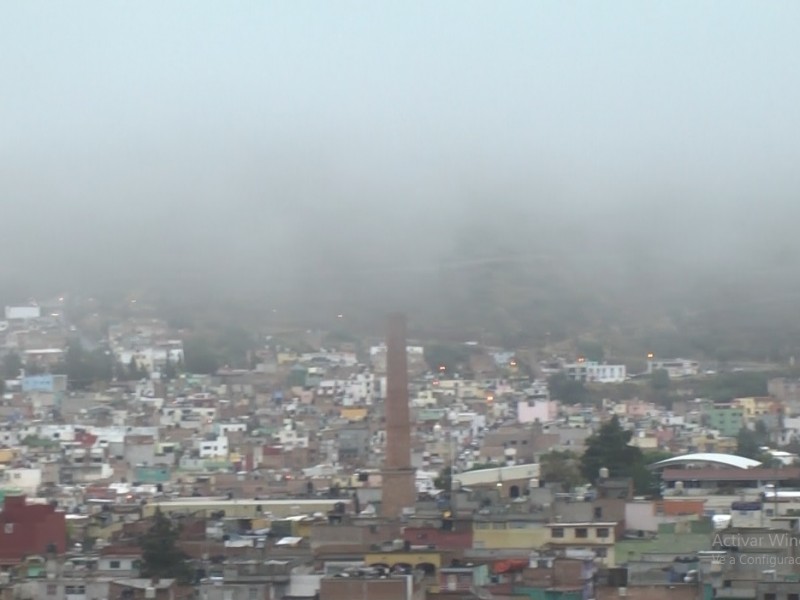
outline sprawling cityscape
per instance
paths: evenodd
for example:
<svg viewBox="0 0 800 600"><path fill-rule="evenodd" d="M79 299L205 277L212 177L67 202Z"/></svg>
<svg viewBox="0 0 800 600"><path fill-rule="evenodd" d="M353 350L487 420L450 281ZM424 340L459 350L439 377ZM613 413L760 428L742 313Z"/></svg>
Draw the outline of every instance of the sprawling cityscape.
<svg viewBox="0 0 800 600"><path fill-rule="evenodd" d="M135 2L6 0L0 10L0 600L800 600L800 35L800 1L725 0L401 0L139 0Z"/></svg>
<svg viewBox="0 0 800 600"><path fill-rule="evenodd" d="M182 331L144 313L110 322L105 339L90 339L70 317L71 300L62 296L46 302L6 307L0 339L4 353L1 445L0 594L13 599L198 598L213 600L302 600L516 598L583 600L594 598L774 598L800 588L800 465L800 375L788 365L724 366L683 358L646 355L641 372L585 356L543 356L468 341L459 345L423 345L408 337L406 315L387 314L384 338L365 339L313 330L264 336L250 358L251 368L217 367L183 345Z"/></svg>

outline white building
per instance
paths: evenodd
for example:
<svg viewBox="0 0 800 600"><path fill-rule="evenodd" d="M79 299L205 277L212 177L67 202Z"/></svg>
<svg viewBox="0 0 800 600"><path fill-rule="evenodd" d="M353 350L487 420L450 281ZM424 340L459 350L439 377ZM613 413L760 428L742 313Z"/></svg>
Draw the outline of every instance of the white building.
<svg viewBox="0 0 800 600"><path fill-rule="evenodd" d="M41 310L39 306L5 306L5 319L9 321L23 321L41 318Z"/></svg>
<svg viewBox="0 0 800 600"><path fill-rule="evenodd" d="M8 447L16 447L20 446L22 438L20 432L7 425L6 427L0 428L0 445Z"/></svg>
<svg viewBox="0 0 800 600"><path fill-rule="evenodd" d="M438 401L432 390L421 390L416 397L412 399L412 406L416 408L436 408Z"/></svg>
<svg viewBox="0 0 800 600"><path fill-rule="evenodd" d="M321 381L316 388L316 395L326 397L341 396L343 406L371 405L385 397L385 377L377 376L371 373L357 373L346 379L328 380ZM309 396L307 403L311 402L314 396Z"/></svg>
<svg viewBox="0 0 800 600"><path fill-rule="evenodd" d="M18 488L25 494L29 496L36 496L39 488L42 482L42 473L41 469L35 468L13 468L2 471L2 486L7 487Z"/></svg>
<svg viewBox="0 0 800 600"><path fill-rule="evenodd" d="M371 373L363 373L354 375L343 383L343 397L342 402L344 406L363 405L372 405L375 401L384 397L385 383L385 378L377 377Z"/></svg>
<svg viewBox="0 0 800 600"><path fill-rule="evenodd" d="M87 432L98 437L96 445L101 448L106 448L115 445L124 444L126 436L146 436L158 441L159 431L159 427L137 426L121 426L101 427L89 426L85 428Z"/></svg>
<svg viewBox="0 0 800 600"><path fill-rule="evenodd" d="M545 380L534 380L529 387L524 392L527 398L532 399L542 399L544 400L549 399L549 391L548 382Z"/></svg>
<svg viewBox="0 0 800 600"><path fill-rule="evenodd" d="M54 440L61 442L70 442L75 440L75 428L71 425L62 425L48 424L38 426L34 425L23 432L23 438L29 435Z"/></svg>
<svg viewBox="0 0 800 600"><path fill-rule="evenodd" d="M174 365L184 362L184 354L182 341L178 340L170 340L163 343L138 349L131 349L115 348L115 354L116 358L122 365L128 366L134 359L139 369L143 368L150 372L156 371L165 366L168 360Z"/></svg>
<svg viewBox="0 0 800 600"><path fill-rule="evenodd" d="M227 458L229 453L228 438L224 436L218 436L214 439L208 440L201 440L196 443L200 458L206 459L213 458Z"/></svg>
<svg viewBox="0 0 800 600"><path fill-rule="evenodd" d="M295 448L307 448L309 445L309 438L307 434L288 427L285 427L278 432L276 437L279 444L283 446L287 451Z"/></svg>
<svg viewBox="0 0 800 600"><path fill-rule="evenodd" d="M699 362L690 360L678 358L670 359L665 359L649 358L647 364L647 373L651 374L656 371L665 370L668 374L670 378L678 378L696 376L699 372Z"/></svg>
<svg viewBox="0 0 800 600"><path fill-rule="evenodd" d="M579 361L575 363L565 365L564 371L568 378L572 380L593 383L623 383L627 378L625 365L611 365L588 361Z"/></svg>
<svg viewBox="0 0 800 600"><path fill-rule="evenodd" d="M200 407L181 405L169 405L161 408L160 422L161 426L169 426L173 425L180 428L191 429L206 429L216 418L217 410L212 407Z"/></svg>
<svg viewBox="0 0 800 600"><path fill-rule="evenodd" d="M370 364L373 369L379 372L385 372L386 366L387 348L385 344L371 347L369 351L370 355ZM410 369L415 365L419 365L424 364L424 347L420 346L407 346L407 358Z"/></svg>
<svg viewBox="0 0 800 600"><path fill-rule="evenodd" d="M229 433L241 432L243 433L247 431L247 423L239 423L233 422L231 423L217 423L216 426L217 434L226 436Z"/></svg>

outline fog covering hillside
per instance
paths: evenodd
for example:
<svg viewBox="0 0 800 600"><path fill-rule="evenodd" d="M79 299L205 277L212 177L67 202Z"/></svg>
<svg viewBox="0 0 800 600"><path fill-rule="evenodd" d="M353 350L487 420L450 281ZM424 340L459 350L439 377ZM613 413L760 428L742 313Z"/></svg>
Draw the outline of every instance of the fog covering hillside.
<svg viewBox="0 0 800 600"><path fill-rule="evenodd" d="M70 8L13 2L0 9L0 63L4 68L0 141L0 301L12 302L59 293L98 298L113 308L133 296L149 299L159 312L207 326L234 323L247 328L324 327L376 333L387 310L405 310L417 336L531 345L589 336L607 345L612 355L670 354L783 359L800 354L798 260L800 84L793 61L800 47L792 25L800 15L796 3L771 3L769 10L748 3L648 5L632 1L589 10L561 3L510 2L497 6L461 1L357 8L346 3L318 3L313 6L193 3L191 17L179 5L117 7L95 1Z"/></svg>
<svg viewBox="0 0 800 600"><path fill-rule="evenodd" d="M288 323L350 328L362 332L380 332L380 317L391 309L408 311L418 332L462 341L474 338L515 345L536 345L581 336L599 340L623 354L653 349L661 354L685 353L716 358L786 358L799 350L800 338L795 316L800 294L797 243L791 235L793 207L785 206L747 220L725 213L709 217L688 210L679 221L622 211L604 216L572 214L558 206L541 209L502 201L477 203L465 215L438 205L403 215L400 206L393 218L357 202L346 214L321 208L306 215L301 207L288 207L274 219L255 210L250 219L232 207L216 212L188 211L174 222L131 211L127 225L115 225L110 214L105 228L78 224L61 252L37 258L35 248L7 264L6 299L19 300L21 288L33 294L49 294L61 289L125 297L138 294L154 300L159 309L207 315L218 311L247 326ZM39 267L32 273L22 269L34 259ZM334 318L341 312L348 317L344 326ZM108 251L94 251L99 240Z"/></svg>

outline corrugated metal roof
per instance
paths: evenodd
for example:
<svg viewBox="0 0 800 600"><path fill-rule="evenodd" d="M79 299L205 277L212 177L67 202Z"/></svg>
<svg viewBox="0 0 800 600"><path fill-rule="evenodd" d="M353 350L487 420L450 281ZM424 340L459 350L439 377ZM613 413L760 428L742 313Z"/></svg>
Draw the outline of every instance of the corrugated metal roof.
<svg viewBox="0 0 800 600"><path fill-rule="evenodd" d="M711 463L739 469L749 469L761 465L761 462L751 459L735 455L718 453L695 453L676 457L660 461L651 465L650 468L659 468L682 464L695 463Z"/></svg>

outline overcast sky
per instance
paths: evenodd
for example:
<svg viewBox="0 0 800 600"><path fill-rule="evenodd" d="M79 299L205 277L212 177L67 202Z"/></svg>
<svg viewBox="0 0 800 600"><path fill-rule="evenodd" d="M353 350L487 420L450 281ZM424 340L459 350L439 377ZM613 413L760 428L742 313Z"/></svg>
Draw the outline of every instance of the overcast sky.
<svg viewBox="0 0 800 600"><path fill-rule="evenodd" d="M766 217L772 206L788 210L798 198L800 121L800 2L614 1L271 2L42 2L26 0L0 4L0 208L4 225L0 249L26 267L103 272L122 267L156 271L166 263L242 264L267 270L296 256L306 268L327 268L345 261L380 256L376 264L399 264L453 251L456 225L482 221L488 215L541 215L537 228L560 206L582 227L625 221L636 224L658 221L671 238L687 236L687 244L718 256L739 248L745 233L763 239L763 230L786 223L785 215ZM725 223L709 243L685 222L695 219L705 227ZM647 241L633 235L631 252Z"/></svg>

